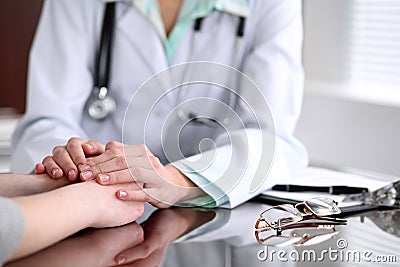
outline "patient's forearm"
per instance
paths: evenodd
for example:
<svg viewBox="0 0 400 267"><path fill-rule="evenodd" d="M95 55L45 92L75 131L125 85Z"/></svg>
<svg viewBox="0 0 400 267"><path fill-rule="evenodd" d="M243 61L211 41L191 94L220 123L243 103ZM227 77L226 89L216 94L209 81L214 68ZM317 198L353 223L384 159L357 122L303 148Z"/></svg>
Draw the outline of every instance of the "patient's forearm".
<svg viewBox="0 0 400 267"><path fill-rule="evenodd" d="M24 219L24 230L22 241L10 259L16 259L39 250L56 242L80 230L88 227L101 228L118 226L132 222L142 215L144 208L144 203L120 201L116 196L116 192L122 188L134 189L135 188L139 190L139 186L134 183L105 186L100 185L94 181L90 181L82 183L77 183L62 187L58 189L34 195L12 198L21 208Z"/></svg>
<svg viewBox="0 0 400 267"><path fill-rule="evenodd" d="M40 193L55 189L63 186L69 184L66 178L62 178L55 180L50 178L47 174L37 175L10 174L9 174L2 174L0 177L0 195L6 197L15 197L28 195Z"/></svg>
<svg viewBox="0 0 400 267"><path fill-rule="evenodd" d="M19 258L39 250L64 238L82 229L90 226L95 217L96 207L92 207L93 205L90 191L94 191L88 183L72 185L48 192L31 196L18 197L13 199L21 207L25 220L25 228L22 241L17 249L13 254L11 259Z"/></svg>

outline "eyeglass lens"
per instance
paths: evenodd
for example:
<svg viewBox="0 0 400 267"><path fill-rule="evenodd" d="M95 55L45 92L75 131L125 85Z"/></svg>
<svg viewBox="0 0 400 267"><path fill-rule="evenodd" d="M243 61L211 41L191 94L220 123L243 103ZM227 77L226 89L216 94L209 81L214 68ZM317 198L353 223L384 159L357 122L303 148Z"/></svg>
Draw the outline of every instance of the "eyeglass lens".
<svg viewBox="0 0 400 267"><path fill-rule="evenodd" d="M262 213L261 216L268 222L269 226L274 227L272 228L277 228L296 222L301 221L302 217L298 210L291 205L279 205L281 206L276 206L269 209Z"/></svg>
<svg viewBox="0 0 400 267"><path fill-rule="evenodd" d="M313 198L309 199L304 202L307 207L316 215L321 216L326 216L334 214L339 214L340 210L332 199L326 198Z"/></svg>

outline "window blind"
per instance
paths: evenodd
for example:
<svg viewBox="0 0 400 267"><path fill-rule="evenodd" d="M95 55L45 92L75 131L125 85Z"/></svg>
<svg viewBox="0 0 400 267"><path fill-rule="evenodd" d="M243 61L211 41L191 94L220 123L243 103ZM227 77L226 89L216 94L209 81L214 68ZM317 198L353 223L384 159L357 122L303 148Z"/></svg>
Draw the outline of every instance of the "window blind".
<svg viewBox="0 0 400 267"><path fill-rule="evenodd" d="M350 49L349 58L350 56L349 73L351 82L356 83L370 83L370 82L395 86L400 88L400 0L354 0L350 2L351 4L351 12L349 12L350 32L349 44Z"/></svg>

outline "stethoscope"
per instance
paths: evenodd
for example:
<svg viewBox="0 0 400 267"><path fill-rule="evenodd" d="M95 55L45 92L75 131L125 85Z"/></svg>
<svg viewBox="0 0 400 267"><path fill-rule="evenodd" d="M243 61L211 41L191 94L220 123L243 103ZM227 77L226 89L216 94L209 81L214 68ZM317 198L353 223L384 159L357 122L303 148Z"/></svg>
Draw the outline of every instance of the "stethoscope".
<svg viewBox="0 0 400 267"><path fill-rule="evenodd" d="M225 116L225 118L221 120L217 120L216 118L212 118L203 116L197 116L194 112L186 113L183 109L179 107L179 103L183 102L187 93L187 85L185 85L180 87L178 94L178 103L177 114L180 119L184 122L189 122L201 125L212 127L218 127L222 123L225 125L229 123L229 117ZM231 66L234 66L238 58L238 55L241 47L242 39L244 34L245 22L245 17L239 17L239 22L237 27L235 44L234 49L234 54L231 62ZM200 33L204 17L196 19L193 27L194 33L192 39L191 47L190 52L189 59L193 59L193 53L196 49L198 37ZM234 91L229 93L229 108L233 110L236 104L238 91L238 87L231 83L235 89ZM186 66L184 72L184 81L189 81L191 76L191 68ZM231 82L237 82L237 78L234 74L231 78Z"/></svg>
<svg viewBox="0 0 400 267"><path fill-rule="evenodd" d="M116 108L116 101L109 94L109 74L111 58L112 42L114 29L115 11L115 2L106 3L105 13L103 22L100 46L96 63L96 70L94 82L94 87L92 93L95 96L93 102L88 105L88 113L93 119L102 120L114 112ZM180 119L185 122L189 121L194 123L211 127L215 127L219 125L218 119L199 116L193 113L187 113L182 109L178 107L177 114ZM236 33L236 38L234 50L234 55L232 58L232 66L236 63L244 34L245 22L245 17L239 17L239 21ZM193 28L194 33L192 37L189 59L193 59L193 53L196 48L204 17L196 18ZM229 99L229 108L234 109L237 100L238 88L234 92L230 92ZM187 86L181 86L178 93L178 104L183 102L187 93ZM184 73L184 80L189 80L191 76L191 70L186 66ZM227 117L221 121L228 124L229 118ZM236 80L236 76L231 79Z"/></svg>
<svg viewBox="0 0 400 267"><path fill-rule="evenodd" d="M94 100L88 106L88 112L90 117L97 120L101 120L113 113L116 109L116 101L109 94L109 77L111 57L112 45L114 29L115 13L115 2L111 2L106 4L102 28L101 39L95 68L94 87L92 92Z"/></svg>

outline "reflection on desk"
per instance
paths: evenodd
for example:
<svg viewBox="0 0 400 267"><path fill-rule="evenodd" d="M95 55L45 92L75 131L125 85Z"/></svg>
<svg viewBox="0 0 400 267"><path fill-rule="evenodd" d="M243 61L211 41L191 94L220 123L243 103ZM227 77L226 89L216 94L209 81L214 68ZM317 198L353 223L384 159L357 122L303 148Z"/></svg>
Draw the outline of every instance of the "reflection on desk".
<svg viewBox="0 0 400 267"><path fill-rule="evenodd" d="M265 266L321 266L322 262L327 266L363 266L370 260L370 266L379 266L378 261L400 262L398 229L392 229L400 226L400 210L380 213L375 211L359 216L348 218L348 225L338 227L340 233L333 238L317 245L304 247L298 247L290 246L282 248L267 247L257 243L254 234L254 224L261 212L270 206L251 202L242 205L233 210L217 209L202 210L177 208L154 211L142 224L135 223L115 228L85 231L73 236L29 257L10 263L5 266L72 266L77 267L116 266L118 261L124 266ZM390 229L386 232L379 227L387 228L388 224Z"/></svg>

